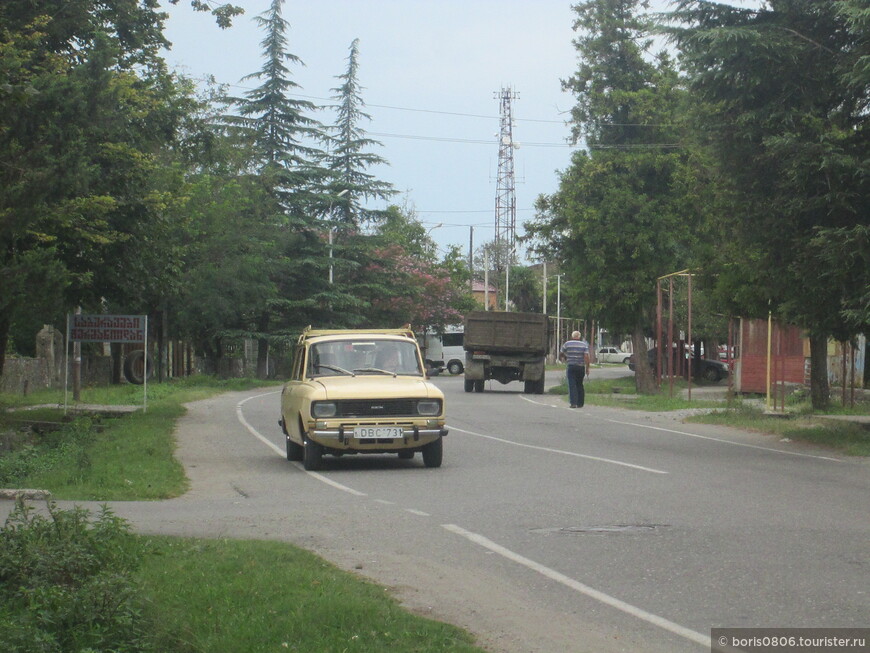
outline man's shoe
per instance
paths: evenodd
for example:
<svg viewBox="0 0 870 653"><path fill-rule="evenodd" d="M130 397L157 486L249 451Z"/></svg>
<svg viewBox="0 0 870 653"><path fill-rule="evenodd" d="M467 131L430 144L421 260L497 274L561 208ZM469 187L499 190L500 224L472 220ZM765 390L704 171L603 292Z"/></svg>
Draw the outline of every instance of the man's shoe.
<svg viewBox="0 0 870 653"><path fill-rule="evenodd" d="M578 407L574 404L572 404L571 403L570 408L575 408Z"/></svg>

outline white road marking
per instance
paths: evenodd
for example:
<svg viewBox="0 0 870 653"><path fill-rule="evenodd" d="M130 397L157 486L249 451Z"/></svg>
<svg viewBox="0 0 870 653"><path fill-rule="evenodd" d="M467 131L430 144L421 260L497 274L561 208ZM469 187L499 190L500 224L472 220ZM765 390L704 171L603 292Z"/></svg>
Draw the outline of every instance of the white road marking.
<svg viewBox="0 0 870 653"><path fill-rule="evenodd" d="M736 446L751 448L770 452L829 461L834 462L843 462L842 460L825 456L801 453L733 441L721 438L696 434L678 430L625 421L611 419L595 416L595 418L607 422L660 431ZM524 400L539 406L551 408L561 408L559 406L534 400L524 396L519 397Z"/></svg>
<svg viewBox="0 0 870 653"><path fill-rule="evenodd" d="M406 508L405 511L412 514L423 517L429 517L432 516L428 513L414 509L410 508Z"/></svg>
<svg viewBox="0 0 870 653"><path fill-rule="evenodd" d="M670 472L642 466L622 461L568 451L534 445L513 441L489 435L478 433L466 430L450 425L448 425L449 429L478 437L484 438L503 443L536 450L581 458L630 468L657 474L667 474Z"/></svg>
<svg viewBox="0 0 870 653"><path fill-rule="evenodd" d="M253 435L283 458L287 453L256 430L245 418L242 411L242 406L248 401L277 393L271 392L250 397L238 403L236 409L237 418L244 427ZM305 470L301 463L294 461L293 465L310 476L332 487L356 496L367 496L367 494L353 489L349 487L336 482L318 473Z"/></svg>
<svg viewBox="0 0 870 653"><path fill-rule="evenodd" d="M575 591L638 619L642 620L696 643L709 648L711 644L710 637L687 628L588 586L554 570L499 545L483 536L464 529L454 524L443 524L442 527L451 532L461 536L478 545L511 561L519 564Z"/></svg>
<svg viewBox="0 0 870 653"><path fill-rule="evenodd" d="M745 443L737 442L725 439L701 435L678 430L610 419L602 418L605 421L613 423L666 432L719 443L755 449L775 453L829 461L839 463L844 461L838 459L824 456L789 451Z"/></svg>

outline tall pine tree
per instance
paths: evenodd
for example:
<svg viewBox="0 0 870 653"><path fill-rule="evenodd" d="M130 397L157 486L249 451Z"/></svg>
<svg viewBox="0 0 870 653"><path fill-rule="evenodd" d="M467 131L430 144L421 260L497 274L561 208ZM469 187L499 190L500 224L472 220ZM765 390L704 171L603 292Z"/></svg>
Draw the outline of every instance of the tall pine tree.
<svg viewBox="0 0 870 653"><path fill-rule="evenodd" d="M300 58L288 52L287 32L290 24L282 17L283 0L272 0L270 8L255 19L266 34L262 42L264 65L260 71L246 76L244 80L258 80L261 85L246 92L244 97L228 99L236 109L235 115L225 116L224 123L246 139L252 148L251 166L265 190L267 202L257 213L272 229L271 237L251 245L260 248L262 257L270 261L272 292L251 318L251 331L258 341L258 376L265 376L270 340L274 337L291 333L311 322L328 303L324 296L328 295L326 231L318 218L323 206L323 187L329 172L318 164L324 155L315 145L323 138L322 125L309 115L318 109L313 103L290 97L299 87L291 78L289 64L303 65Z"/></svg>
<svg viewBox="0 0 870 653"><path fill-rule="evenodd" d="M359 40L355 39L350 46L347 71L338 77L342 84L332 90L338 94L332 98L339 103L335 107L337 115L336 125L332 127L329 145L328 166L334 176L332 189L334 195L346 191L340 202L336 202L334 207L335 219L346 227L356 227L378 219L382 213L366 209L363 205L363 200L386 200L396 193L391 184L379 180L366 170L373 166L387 164L385 159L369 151L370 147L382 145L377 141L367 138L360 124L364 120L371 120L371 116L364 111L365 104L362 98L362 88L358 79Z"/></svg>

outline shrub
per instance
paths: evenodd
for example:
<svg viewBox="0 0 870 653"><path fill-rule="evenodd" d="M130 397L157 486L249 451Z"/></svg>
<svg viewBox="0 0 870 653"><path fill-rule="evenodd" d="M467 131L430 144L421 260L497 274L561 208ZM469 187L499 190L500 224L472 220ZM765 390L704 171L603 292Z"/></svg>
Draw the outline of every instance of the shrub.
<svg viewBox="0 0 870 653"><path fill-rule="evenodd" d="M52 503L48 504L48 518L38 514L20 500L0 531L0 650L12 653L58 653L68 651L150 651L136 585L132 579L140 558L139 545L124 520L115 516L104 506L92 522L89 511L79 508L67 511L60 510Z"/></svg>

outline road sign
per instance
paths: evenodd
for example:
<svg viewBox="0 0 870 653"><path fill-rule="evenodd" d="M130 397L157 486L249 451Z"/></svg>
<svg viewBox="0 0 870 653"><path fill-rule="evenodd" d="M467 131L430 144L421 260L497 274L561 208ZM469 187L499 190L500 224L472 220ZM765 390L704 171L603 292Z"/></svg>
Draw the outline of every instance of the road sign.
<svg viewBox="0 0 870 653"><path fill-rule="evenodd" d="M72 314L70 328L70 339L74 341L95 342L138 343L146 341L146 332L147 316L139 315Z"/></svg>

